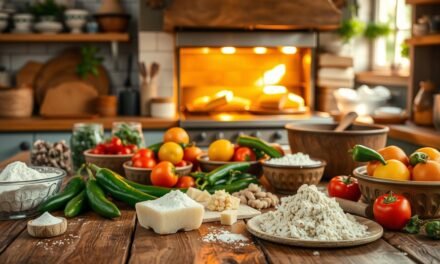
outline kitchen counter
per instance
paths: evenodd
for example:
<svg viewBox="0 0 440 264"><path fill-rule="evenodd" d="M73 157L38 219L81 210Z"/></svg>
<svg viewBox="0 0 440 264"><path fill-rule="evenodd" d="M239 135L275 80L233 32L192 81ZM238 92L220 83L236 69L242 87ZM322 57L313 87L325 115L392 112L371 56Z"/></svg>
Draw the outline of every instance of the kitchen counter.
<svg viewBox="0 0 440 264"><path fill-rule="evenodd" d="M153 263L307 263L369 263L373 261L384 263L435 263L440 261L440 246L437 241L433 241L422 237L395 232L385 232L383 238L367 245L343 249L309 249L279 245L252 237L246 230L246 221L240 220L232 226L222 226L218 223L207 223L202 225L200 229L188 232L180 232L176 234L163 236L156 235L153 231L142 228L136 220L136 212L132 209L120 205L122 216L114 220L107 220L98 216L91 211L75 218L68 220L67 232L61 236L48 239L36 239L29 236L26 230L26 220L6 221L0 221L0 263ZM202 241L202 237L218 228L246 236L250 240L241 246ZM3 168L7 163L17 160L27 161L29 157L29 152L23 152L0 164Z"/></svg>
<svg viewBox="0 0 440 264"><path fill-rule="evenodd" d="M142 123L143 129L166 129L174 126L178 126L178 118L166 119L143 117L130 117L120 116L118 117L101 117L85 119L71 119L67 118L49 119L38 117L24 118L8 119L0 118L0 132L14 132L37 131L71 131L74 123L85 122L91 122L102 123L105 129L112 129L112 122L118 122L122 121L127 122L133 121Z"/></svg>

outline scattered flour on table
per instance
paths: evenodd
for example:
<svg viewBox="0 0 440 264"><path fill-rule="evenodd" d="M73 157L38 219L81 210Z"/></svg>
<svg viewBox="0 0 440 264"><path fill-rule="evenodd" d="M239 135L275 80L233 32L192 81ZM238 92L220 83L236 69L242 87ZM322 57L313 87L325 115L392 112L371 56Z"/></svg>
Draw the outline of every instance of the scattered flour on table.
<svg viewBox="0 0 440 264"><path fill-rule="evenodd" d="M243 235L239 234L232 233L226 230L212 227L209 229L209 233L202 237L202 241L207 243L212 242L217 242L232 245L238 247L242 247L248 245L248 243L249 239Z"/></svg>
<svg viewBox="0 0 440 264"><path fill-rule="evenodd" d="M264 214L260 217L261 221L259 225L261 230L270 234L283 237L313 240L330 241L345 240L363 237L368 234L366 226L358 223L352 215L344 213L342 209L334 198L330 198L320 191L313 185L308 185L304 184L298 190L296 195L285 197L281 199L281 204L276 211L269 212Z"/></svg>
<svg viewBox="0 0 440 264"><path fill-rule="evenodd" d="M48 174L42 173L27 166L24 162L17 161L7 165L4 170L0 173L0 182L23 181L35 180L49 178L47 177L53 176L52 174Z"/></svg>
<svg viewBox="0 0 440 264"><path fill-rule="evenodd" d="M78 240L79 240L80 236L71 234L67 234L60 237L54 238L42 239L36 243L36 246L47 251L59 250L65 246L67 246L73 244Z"/></svg>
<svg viewBox="0 0 440 264"><path fill-rule="evenodd" d="M31 224L35 226L42 226L53 225L61 223L62 221L61 219L52 215L48 212L45 212L39 217L31 221Z"/></svg>

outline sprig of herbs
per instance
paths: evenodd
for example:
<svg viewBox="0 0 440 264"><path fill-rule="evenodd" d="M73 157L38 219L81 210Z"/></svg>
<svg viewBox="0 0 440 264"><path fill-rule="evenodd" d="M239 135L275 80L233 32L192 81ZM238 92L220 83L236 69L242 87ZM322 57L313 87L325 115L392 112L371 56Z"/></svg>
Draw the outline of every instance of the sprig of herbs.
<svg viewBox="0 0 440 264"><path fill-rule="evenodd" d="M95 76L99 76L99 67L101 64L103 60L103 58L98 56L99 48L95 46L83 46L81 49L82 60L81 61L77 66L76 71L79 76L84 79L88 77L89 73Z"/></svg>

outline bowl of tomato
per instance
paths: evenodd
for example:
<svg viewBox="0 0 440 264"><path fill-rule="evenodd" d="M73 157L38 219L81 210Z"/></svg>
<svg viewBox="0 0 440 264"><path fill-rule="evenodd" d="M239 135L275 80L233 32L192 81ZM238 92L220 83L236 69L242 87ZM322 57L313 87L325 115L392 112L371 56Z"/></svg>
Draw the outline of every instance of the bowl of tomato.
<svg viewBox="0 0 440 264"><path fill-rule="evenodd" d="M232 163L237 162L246 162L250 163L250 167L249 168L246 172L247 172L254 175L258 177L261 177L263 173L262 166L262 162L261 160L249 161L244 160L242 161L214 161L209 159L208 155L200 155L197 159L198 162L201 170L204 172L209 172L221 166Z"/></svg>
<svg viewBox="0 0 440 264"><path fill-rule="evenodd" d="M423 218L440 218L440 181L426 181L404 180L397 180L374 177L375 176L369 176L367 172L367 166L362 166L355 169L353 172L354 177L358 179L359 187L363 197L368 203L373 204L376 199L380 196L390 192L403 195L410 201L411 205L412 215L416 214Z"/></svg>
<svg viewBox="0 0 440 264"><path fill-rule="evenodd" d="M144 161L140 162L137 160L134 161L130 160L124 163L123 166L125 173L125 177L129 180L142 184L151 185L152 183L150 178L152 170L156 166L156 162L149 162L145 163ZM193 165L191 162L184 161L179 164L179 163L175 165L175 171L176 175L181 176L190 175Z"/></svg>

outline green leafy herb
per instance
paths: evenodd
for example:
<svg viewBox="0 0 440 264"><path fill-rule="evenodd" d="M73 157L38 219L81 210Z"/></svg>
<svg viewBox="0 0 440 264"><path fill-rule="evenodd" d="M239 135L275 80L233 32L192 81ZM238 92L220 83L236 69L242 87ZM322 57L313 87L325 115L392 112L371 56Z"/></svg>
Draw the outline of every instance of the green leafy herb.
<svg viewBox="0 0 440 264"><path fill-rule="evenodd" d="M419 233L422 226L424 225L425 221L419 219L418 215L414 215L406 225L403 230L411 234L417 234Z"/></svg>
<svg viewBox="0 0 440 264"><path fill-rule="evenodd" d="M141 136L139 131L135 129L133 129L127 124L124 123L119 126L118 130L114 133L114 136L116 136L121 139L124 145L133 144L138 145L136 146L141 147L142 141L142 136Z"/></svg>
<svg viewBox="0 0 440 264"><path fill-rule="evenodd" d="M81 61L77 66L76 71L79 76L84 79L88 77L89 73L95 76L99 76L99 67L104 59L102 57L98 57L99 48L95 46L83 46L81 49L82 60Z"/></svg>

